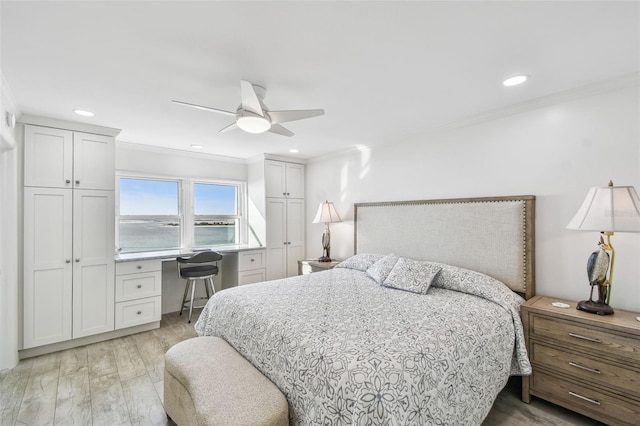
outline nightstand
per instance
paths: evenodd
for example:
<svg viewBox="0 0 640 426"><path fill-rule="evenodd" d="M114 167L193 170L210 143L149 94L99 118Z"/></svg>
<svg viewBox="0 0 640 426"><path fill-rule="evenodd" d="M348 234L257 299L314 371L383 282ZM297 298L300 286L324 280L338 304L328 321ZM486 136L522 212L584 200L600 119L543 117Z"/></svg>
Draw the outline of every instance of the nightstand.
<svg viewBox="0 0 640 426"><path fill-rule="evenodd" d="M329 262L321 262L316 259L307 259L303 260L298 260L298 275L302 275L331 269L335 267L335 266L341 262L336 260Z"/></svg>
<svg viewBox="0 0 640 426"><path fill-rule="evenodd" d="M614 315L600 316L576 310L575 302L540 296L535 296L520 306L529 357L533 368L533 375L523 378L523 401L528 403L533 395L606 423L620 425L636 425L640 416L640 322L635 319L640 314L616 309ZM568 304L568 308L552 306L553 301Z"/></svg>

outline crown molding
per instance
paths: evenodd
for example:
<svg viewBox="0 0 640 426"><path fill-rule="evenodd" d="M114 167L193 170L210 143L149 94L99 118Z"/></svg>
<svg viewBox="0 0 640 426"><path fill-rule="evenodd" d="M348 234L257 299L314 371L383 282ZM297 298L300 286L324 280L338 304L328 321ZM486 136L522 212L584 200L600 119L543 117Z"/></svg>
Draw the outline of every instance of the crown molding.
<svg viewBox="0 0 640 426"><path fill-rule="evenodd" d="M76 131L115 137L121 132L121 129L112 128L85 123L71 121L52 118L27 114L23 114L18 118L18 123L26 125L34 125Z"/></svg>

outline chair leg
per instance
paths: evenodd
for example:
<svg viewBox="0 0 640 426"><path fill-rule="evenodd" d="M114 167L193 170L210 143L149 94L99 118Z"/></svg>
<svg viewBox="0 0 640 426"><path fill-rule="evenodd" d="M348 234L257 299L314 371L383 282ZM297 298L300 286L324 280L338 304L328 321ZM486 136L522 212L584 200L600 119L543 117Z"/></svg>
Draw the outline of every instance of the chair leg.
<svg viewBox="0 0 640 426"><path fill-rule="evenodd" d="M191 323L192 312L194 300L196 284L196 280L193 280L192 282L191 293L191 297L189 310L189 314L188 323Z"/></svg>
<svg viewBox="0 0 640 426"><path fill-rule="evenodd" d="M191 281L190 279L187 279L185 285L185 289L182 301L180 313L179 315L182 315L185 303L187 302L188 291L189 289L189 285Z"/></svg>
<svg viewBox="0 0 640 426"><path fill-rule="evenodd" d="M210 277L208 280L209 285L211 289L211 295L214 295L215 293L214 281L213 277Z"/></svg>
<svg viewBox="0 0 640 426"><path fill-rule="evenodd" d="M206 293L207 301L211 296L208 283L209 283L210 278L206 278L202 281L204 281L204 284Z"/></svg>

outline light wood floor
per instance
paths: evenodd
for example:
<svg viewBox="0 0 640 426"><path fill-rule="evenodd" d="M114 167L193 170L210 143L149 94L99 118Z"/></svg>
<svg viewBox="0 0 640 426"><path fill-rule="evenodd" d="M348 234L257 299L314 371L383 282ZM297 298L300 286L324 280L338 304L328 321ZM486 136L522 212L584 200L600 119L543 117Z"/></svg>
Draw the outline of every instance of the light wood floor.
<svg viewBox="0 0 640 426"><path fill-rule="evenodd" d="M166 416L162 405L164 354L169 347L182 340L196 336L192 324L187 324L186 319L175 314L163 315L160 329L21 361L15 369L0 371L0 425L103 425L107 426L124 425L158 425L173 424ZM519 401L519 379L511 381L500 394L483 426L504 425L514 426L536 425L598 425L598 423L538 399L528 405Z"/></svg>

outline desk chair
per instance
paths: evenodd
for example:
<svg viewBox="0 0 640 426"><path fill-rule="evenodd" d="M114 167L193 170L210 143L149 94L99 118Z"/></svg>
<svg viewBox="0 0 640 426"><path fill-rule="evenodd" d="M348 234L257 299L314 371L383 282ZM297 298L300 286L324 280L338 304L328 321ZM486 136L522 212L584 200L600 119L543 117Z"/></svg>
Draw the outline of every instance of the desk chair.
<svg viewBox="0 0 640 426"><path fill-rule="evenodd" d="M218 274L219 270L217 262L222 259L222 255L213 251L202 251L190 257L179 257L176 259L178 266L178 270L180 277L186 279L186 284L180 312L180 316L187 303L189 306L189 317L188 322L191 323L192 311L195 300L208 300L215 292L213 277ZM197 280L203 280L205 287L207 297L194 299L196 283ZM191 287L191 293L190 300L187 299L189 291Z"/></svg>

